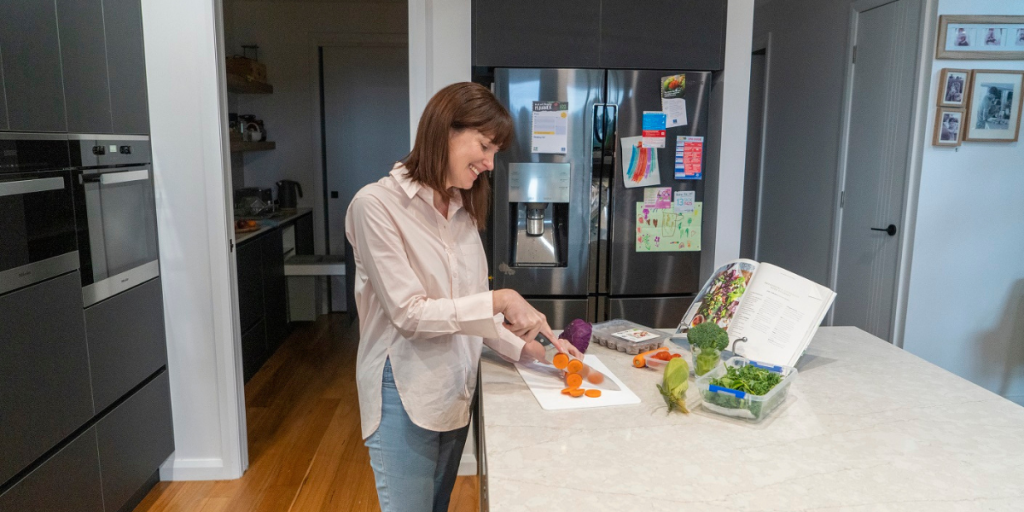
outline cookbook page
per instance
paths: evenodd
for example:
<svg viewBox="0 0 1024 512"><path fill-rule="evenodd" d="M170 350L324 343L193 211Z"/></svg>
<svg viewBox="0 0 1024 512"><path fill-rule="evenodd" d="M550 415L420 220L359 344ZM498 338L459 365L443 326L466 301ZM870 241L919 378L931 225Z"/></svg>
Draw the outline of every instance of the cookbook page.
<svg viewBox="0 0 1024 512"><path fill-rule="evenodd" d="M789 271L770 264L762 264L755 279L747 289L741 306L732 320L732 327L729 332L731 342L729 348L743 357L766 363L791 366L805 349L835 297L835 293L827 288ZM747 337L746 343L736 343L737 338Z"/></svg>
<svg viewBox="0 0 1024 512"><path fill-rule="evenodd" d="M750 284L760 264L752 260L744 259L737 259L729 262L715 271L704 286L688 309L676 331L681 334L687 332L690 328L706 321L713 321L723 328L728 330L731 321L736 313L743 295Z"/></svg>

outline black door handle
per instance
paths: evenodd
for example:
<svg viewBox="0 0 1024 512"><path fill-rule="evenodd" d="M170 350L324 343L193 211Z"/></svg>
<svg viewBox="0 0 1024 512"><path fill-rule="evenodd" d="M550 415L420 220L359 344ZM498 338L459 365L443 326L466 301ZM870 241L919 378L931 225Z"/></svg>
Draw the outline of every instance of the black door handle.
<svg viewBox="0 0 1024 512"><path fill-rule="evenodd" d="M889 236L893 236L896 234L897 230L896 226L892 224L891 224L886 228L870 228L871 230L876 231L881 231L886 232Z"/></svg>

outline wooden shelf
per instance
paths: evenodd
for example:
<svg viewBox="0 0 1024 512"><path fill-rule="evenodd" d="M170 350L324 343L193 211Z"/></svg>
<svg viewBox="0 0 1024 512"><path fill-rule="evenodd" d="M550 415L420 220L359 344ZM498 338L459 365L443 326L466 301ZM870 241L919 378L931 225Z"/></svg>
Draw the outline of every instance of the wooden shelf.
<svg viewBox="0 0 1024 512"><path fill-rule="evenodd" d="M230 144L230 150L232 153L237 152L258 151L273 150L276 146L275 142L271 141L263 141L259 142L251 141L232 141Z"/></svg>
<svg viewBox="0 0 1024 512"><path fill-rule="evenodd" d="M244 77L228 73L226 76L227 89L229 93L250 94L273 94L273 86L266 83L251 81Z"/></svg>

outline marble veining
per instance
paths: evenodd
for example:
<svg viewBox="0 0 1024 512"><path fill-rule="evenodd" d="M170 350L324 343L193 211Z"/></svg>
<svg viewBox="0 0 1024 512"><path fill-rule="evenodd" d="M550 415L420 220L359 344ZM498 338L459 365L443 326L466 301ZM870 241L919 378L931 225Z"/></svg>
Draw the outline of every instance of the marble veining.
<svg viewBox="0 0 1024 512"><path fill-rule="evenodd" d="M821 328L797 368L801 371L786 402L759 425L722 417L702 409L692 384L687 398L692 414L668 413L655 384L661 381L661 372L631 368L631 357L596 345L592 350L642 399L641 404L600 408L544 412L511 364L486 353L481 364L483 419L489 511L521 511L895 511L916 510L939 511L1024 510L1024 408L853 327Z"/></svg>

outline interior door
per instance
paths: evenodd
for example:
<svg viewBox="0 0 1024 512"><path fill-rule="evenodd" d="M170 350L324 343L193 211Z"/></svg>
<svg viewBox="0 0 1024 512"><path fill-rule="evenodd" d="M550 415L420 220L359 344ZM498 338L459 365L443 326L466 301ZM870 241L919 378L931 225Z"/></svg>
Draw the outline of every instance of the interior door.
<svg viewBox="0 0 1024 512"><path fill-rule="evenodd" d="M899 0L866 10L857 14L852 87L841 211L833 324L856 326L886 340L892 339L897 280L902 233L906 176L909 161L914 97L913 87L917 46L916 1Z"/></svg>
<svg viewBox="0 0 1024 512"><path fill-rule="evenodd" d="M330 254L345 255L345 214L354 195L364 186L388 175L394 164L409 153L409 120L408 49L406 44L382 44L372 45L321 47L322 111L326 203L328 207L328 249ZM331 285L331 311L346 311L346 277L335 276Z"/></svg>

